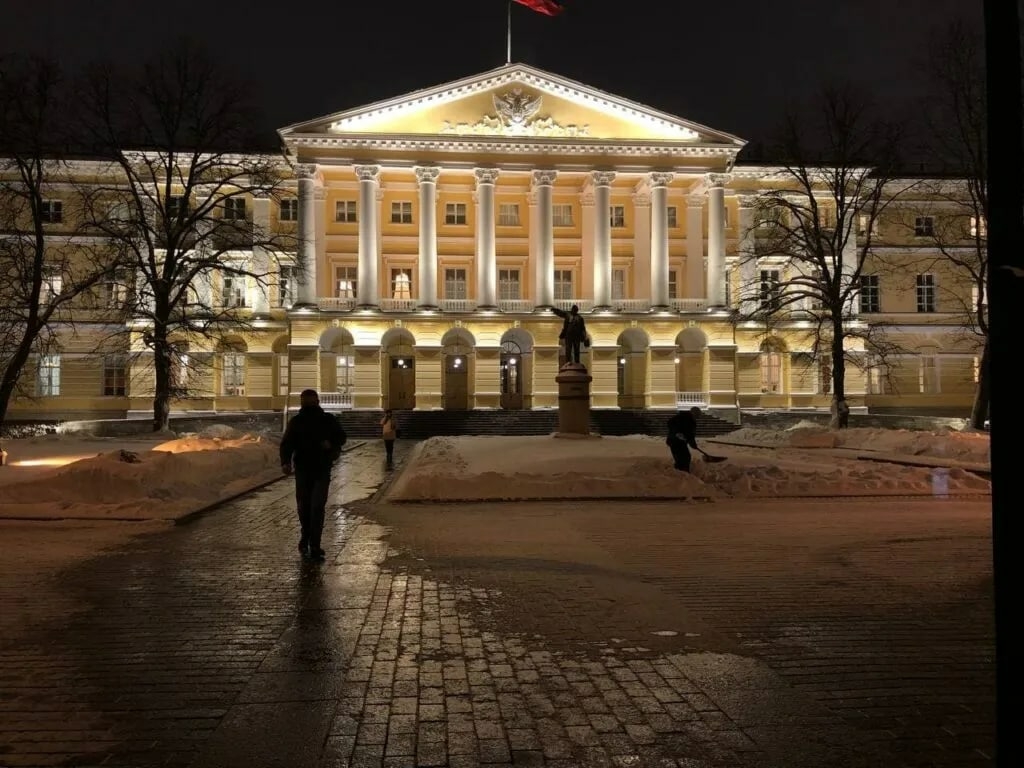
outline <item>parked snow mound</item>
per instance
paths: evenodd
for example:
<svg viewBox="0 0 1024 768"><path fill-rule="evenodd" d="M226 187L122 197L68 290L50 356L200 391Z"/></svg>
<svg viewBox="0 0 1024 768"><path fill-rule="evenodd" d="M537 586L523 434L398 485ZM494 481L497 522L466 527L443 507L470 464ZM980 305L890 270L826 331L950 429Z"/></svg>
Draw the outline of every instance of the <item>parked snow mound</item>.
<svg viewBox="0 0 1024 768"><path fill-rule="evenodd" d="M758 428L742 428L723 437L725 441L767 447L824 448L843 448L893 454L936 457L976 463L988 463L990 459L990 441L988 433L941 430L936 432L874 428L853 428L836 431L804 422L784 431Z"/></svg>
<svg viewBox="0 0 1024 768"><path fill-rule="evenodd" d="M235 440L217 440L195 437L178 439L156 446L153 450L134 452L114 450L36 475L32 479L5 486L2 491L2 516L34 518L54 517L89 518L172 519L281 476L277 443L244 434Z"/></svg>
<svg viewBox="0 0 1024 768"><path fill-rule="evenodd" d="M642 435L585 440L568 440L549 437L436 437L422 443L386 496L393 501L451 501L530 499L682 498L876 495L989 492L989 482L963 470L939 470L860 461L818 453L786 449L774 455L728 446L715 446L713 453L727 455L730 461L720 464L706 464L696 455L692 475L675 470L663 440Z"/></svg>

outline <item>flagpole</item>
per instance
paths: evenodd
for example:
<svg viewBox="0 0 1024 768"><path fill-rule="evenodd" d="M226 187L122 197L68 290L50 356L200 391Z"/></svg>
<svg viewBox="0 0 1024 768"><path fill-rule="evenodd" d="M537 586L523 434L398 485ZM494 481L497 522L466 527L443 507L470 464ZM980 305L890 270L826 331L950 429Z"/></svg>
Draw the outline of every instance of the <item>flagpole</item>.
<svg viewBox="0 0 1024 768"><path fill-rule="evenodd" d="M510 65L512 56L511 51L512 30L511 25L511 12L512 0L508 0L507 5L507 48L506 63Z"/></svg>

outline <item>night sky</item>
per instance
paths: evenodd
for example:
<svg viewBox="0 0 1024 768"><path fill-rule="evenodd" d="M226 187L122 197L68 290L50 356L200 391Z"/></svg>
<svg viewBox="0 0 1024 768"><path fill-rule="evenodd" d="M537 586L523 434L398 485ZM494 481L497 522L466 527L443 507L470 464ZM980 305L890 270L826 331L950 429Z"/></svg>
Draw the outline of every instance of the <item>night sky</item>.
<svg viewBox="0 0 1024 768"><path fill-rule="evenodd" d="M807 97L825 83L847 78L868 85L892 113L911 109L920 96L921 63L929 34L957 15L979 21L982 0L791 0L787 2L687 0L565 0L568 12L551 19L513 5L513 58L751 140L765 140L790 101ZM72 75L88 60L105 55L127 63L184 36L195 38L254 83L268 130L504 65L506 0L367 0L243 3L182 0L163 4L133 0L50 0L44 3L1 0L0 52L42 52L58 58Z"/></svg>

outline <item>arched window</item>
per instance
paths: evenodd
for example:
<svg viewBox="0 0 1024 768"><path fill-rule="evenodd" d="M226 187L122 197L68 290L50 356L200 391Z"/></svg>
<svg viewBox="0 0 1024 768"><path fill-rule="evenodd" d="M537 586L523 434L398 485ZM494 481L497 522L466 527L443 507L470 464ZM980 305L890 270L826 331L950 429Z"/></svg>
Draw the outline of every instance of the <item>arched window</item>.
<svg viewBox="0 0 1024 768"><path fill-rule="evenodd" d="M521 394L522 390L522 351L519 345L513 341L504 341L501 345L500 373L501 377L501 395L508 395Z"/></svg>

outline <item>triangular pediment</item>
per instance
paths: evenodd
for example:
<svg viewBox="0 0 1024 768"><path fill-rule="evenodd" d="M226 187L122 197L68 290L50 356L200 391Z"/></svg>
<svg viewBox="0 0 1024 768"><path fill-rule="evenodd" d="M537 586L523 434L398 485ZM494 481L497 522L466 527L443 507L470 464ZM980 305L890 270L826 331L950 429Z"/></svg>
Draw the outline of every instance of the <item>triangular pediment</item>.
<svg viewBox="0 0 1024 768"><path fill-rule="evenodd" d="M362 135L391 136L532 137L618 141L664 142L696 145L707 144L741 147L745 142L738 138L526 65L510 64L489 72L288 127L281 131L282 137L316 134L326 136Z"/></svg>

